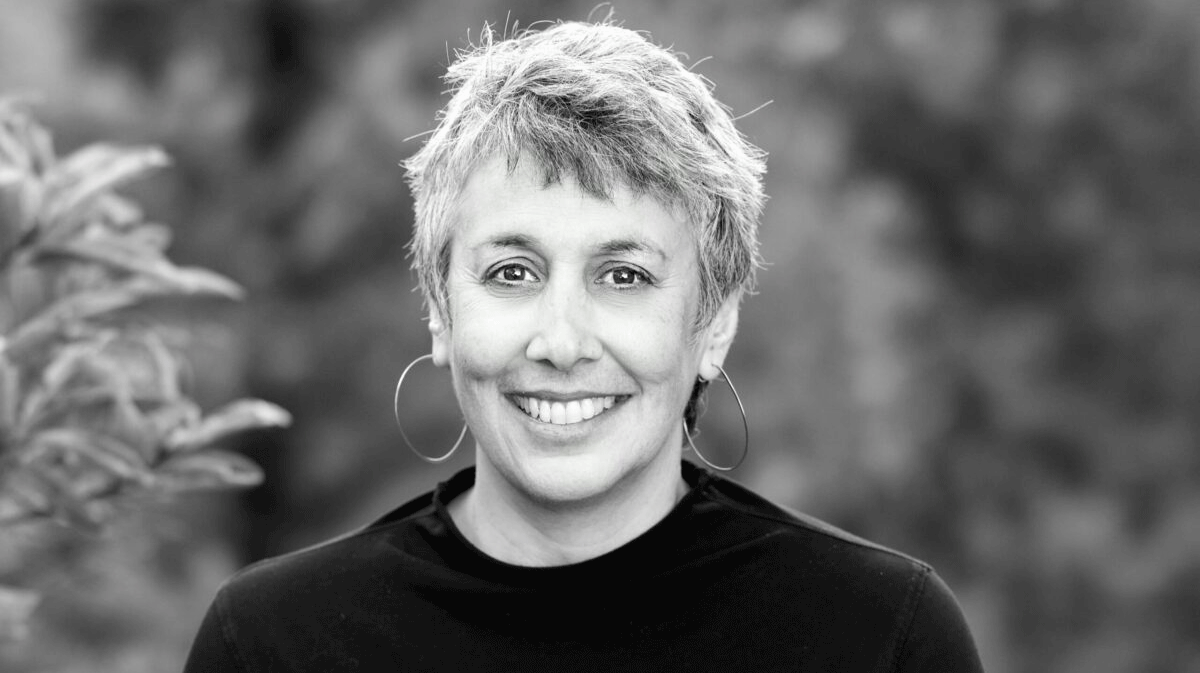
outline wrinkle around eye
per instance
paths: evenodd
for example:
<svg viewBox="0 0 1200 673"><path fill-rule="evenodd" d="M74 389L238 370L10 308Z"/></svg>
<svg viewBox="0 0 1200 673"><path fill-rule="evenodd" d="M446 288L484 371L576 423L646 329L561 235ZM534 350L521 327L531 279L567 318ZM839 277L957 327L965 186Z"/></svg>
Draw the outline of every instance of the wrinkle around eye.
<svg viewBox="0 0 1200 673"><path fill-rule="evenodd" d="M518 262L505 262L493 267L486 272L484 279L485 284L501 287L515 288L541 282L541 278L526 264ZM524 277L517 279L504 278L508 271L517 271Z"/></svg>
<svg viewBox="0 0 1200 673"><path fill-rule="evenodd" d="M605 285L614 288L618 291L631 291L656 285L654 278L644 271L632 266L615 266L605 270L595 282L599 285ZM631 283L618 283L612 278L614 273L627 273L632 275L635 281Z"/></svg>

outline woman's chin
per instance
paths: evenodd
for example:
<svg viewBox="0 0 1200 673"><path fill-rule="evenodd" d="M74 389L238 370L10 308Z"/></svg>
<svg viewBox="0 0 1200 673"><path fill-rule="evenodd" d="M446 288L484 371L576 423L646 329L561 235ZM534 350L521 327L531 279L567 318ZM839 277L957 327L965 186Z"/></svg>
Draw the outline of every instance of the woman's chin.
<svg viewBox="0 0 1200 673"><path fill-rule="evenodd" d="M514 487L526 497L539 504L567 507L603 498L605 494L620 490L623 483L635 477L641 470L624 456L588 454L569 455L546 455L524 458L515 473L507 475Z"/></svg>

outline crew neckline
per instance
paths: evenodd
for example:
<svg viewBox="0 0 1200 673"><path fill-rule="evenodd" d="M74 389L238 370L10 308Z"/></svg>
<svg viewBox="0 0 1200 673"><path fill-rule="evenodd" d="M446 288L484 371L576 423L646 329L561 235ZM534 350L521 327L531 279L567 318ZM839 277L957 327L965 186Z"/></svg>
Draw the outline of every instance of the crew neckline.
<svg viewBox="0 0 1200 673"><path fill-rule="evenodd" d="M704 492L714 475L685 459L682 463L682 476L688 487L687 492L663 518L644 532L620 547L590 559L570 564L551 566L526 566L508 563L490 556L471 543L457 526L447 508L451 501L473 486L475 479L475 466L464 468L445 481L438 484L433 493L434 516L443 528L448 543L442 552L451 567L480 579L507 584L516 587L532 587L569 582L612 583L655 574L673 567L681 549L689 544L692 533L688 523L697 504L704 499Z"/></svg>

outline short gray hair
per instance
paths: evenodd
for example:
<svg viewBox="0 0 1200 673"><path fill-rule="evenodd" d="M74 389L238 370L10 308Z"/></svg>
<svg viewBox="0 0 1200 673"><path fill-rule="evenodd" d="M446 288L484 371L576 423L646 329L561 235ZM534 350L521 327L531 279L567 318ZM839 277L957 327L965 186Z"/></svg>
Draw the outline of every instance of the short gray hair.
<svg viewBox="0 0 1200 673"><path fill-rule="evenodd" d="M473 170L492 158L503 157L512 171L522 155L536 162L547 186L571 176L587 194L609 201L619 185L679 211L693 222L701 277L701 300L695 326L707 326L730 293L752 290L759 262L757 227L765 199L762 186L766 155L738 132L729 110L714 98L710 82L688 69L674 53L649 41L643 34L606 22L598 23L558 22L543 30L525 30L498 41L487 26L476 45L459 52L444 77L453 94L423 147L404 164L415 201L415 224L410 249L427 306L449 322L447 280L453 211L457 198Z"/></svg>

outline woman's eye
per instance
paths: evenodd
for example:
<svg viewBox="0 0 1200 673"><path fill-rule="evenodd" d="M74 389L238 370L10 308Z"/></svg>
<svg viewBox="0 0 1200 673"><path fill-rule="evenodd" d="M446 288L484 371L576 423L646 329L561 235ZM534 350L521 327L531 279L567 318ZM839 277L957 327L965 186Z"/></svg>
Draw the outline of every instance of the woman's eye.
<svg viewBox="0 0 1200 673"><path fill-rule="evenodd" d="M623 287L631 287L649 284L650 280L648 276L644 273L635 269L627 267L619 267L607 271L599 282L606 282L613 285Z"/></svg>
<svg viewBox="0 0 1200 673"><path fill-rule="evenodd" d="M533 273L526 267L518 264L508 264L494 270L489 276L489 280L494 280L506 284L520 284L537 280Z"/></svg>

